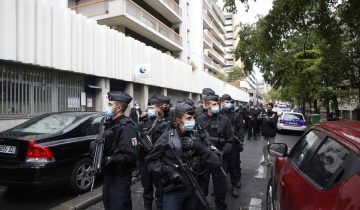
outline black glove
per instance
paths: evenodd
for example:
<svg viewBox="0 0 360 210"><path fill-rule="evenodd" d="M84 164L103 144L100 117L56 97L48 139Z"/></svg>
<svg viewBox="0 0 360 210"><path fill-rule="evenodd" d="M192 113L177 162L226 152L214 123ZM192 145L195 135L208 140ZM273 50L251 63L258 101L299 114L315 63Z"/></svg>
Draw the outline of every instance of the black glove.
<svg viewBox="0 0 360 210"><path fill-rule="evenodd" d="M180 174L177 170L167 165L163 165L162 172L166 174L169 178L169 182L170 181L175 184L179 184L183 183L183 179Z"/></svg>
<svg viewBox="0 0 360 210"><path fill-rule="evenodd" d="M199 152L203 150L205 147L201 144L200 144L198 139L195 140L195 139L188 137L183 137L185 138L181 138L181 142L182 148L184 151L192 150L199 151Z"/></svg>
<svg viewBox="0 0 360 210"><path fill-rule="evenodd" d="M221 153L222 151L223 155L226 155L230 153L232 148L232 144L228 143L226 143L221 150Z"/></svg>

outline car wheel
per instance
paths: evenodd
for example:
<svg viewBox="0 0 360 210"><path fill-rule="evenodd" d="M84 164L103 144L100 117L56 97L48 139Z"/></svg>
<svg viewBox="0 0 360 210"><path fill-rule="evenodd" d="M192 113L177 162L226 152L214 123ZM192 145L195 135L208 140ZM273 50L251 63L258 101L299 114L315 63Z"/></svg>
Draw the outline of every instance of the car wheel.
<svg viewBox="0 0 360 210"><path fill-rule="evenodd" d="M273 192L273 188L271 182L271 180L269 180L267 188L266 204L266 209L269 210L275 210L274 203Z"/></svg>
<svg viewBox="0 0 360 210"><path fill-rule="evenodd" d="M80 160L79 160L73 169L71 175L69 182L69 187L72 192L77 193L82 193L90 190L91 185L92 181L92 177L88 175L90 174L85 173L87 169L89 169L90 168L92 164L92 160L89 158L84 158Z"/></svg>

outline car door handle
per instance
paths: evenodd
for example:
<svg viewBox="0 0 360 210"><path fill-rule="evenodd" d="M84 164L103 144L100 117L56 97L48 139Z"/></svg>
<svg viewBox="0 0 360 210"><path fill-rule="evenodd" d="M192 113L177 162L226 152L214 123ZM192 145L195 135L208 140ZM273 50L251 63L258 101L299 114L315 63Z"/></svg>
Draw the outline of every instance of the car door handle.
<svg viewBox="0 0 360 210"><path fill-rule="evenodd" d="M284 179L281 179L280 181L281 187L284 187L285 186L285 182Z"/></svg>

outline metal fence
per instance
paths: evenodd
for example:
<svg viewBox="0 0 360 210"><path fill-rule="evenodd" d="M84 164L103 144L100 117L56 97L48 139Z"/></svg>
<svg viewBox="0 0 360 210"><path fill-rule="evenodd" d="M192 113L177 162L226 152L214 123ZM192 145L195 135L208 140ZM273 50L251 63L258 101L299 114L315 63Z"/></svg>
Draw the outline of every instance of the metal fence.
<svg viewBox="0 0 360 210"><path fill-rule="evenodd" d="M1 103L0 108L0 117L23 116L34 116L40 114L57 111L80 111L80 95L84 88L84 77L65 72L61 73L54 70L47 70L40 68L20 65L2 64L0 63L0 98Z"/></svg>

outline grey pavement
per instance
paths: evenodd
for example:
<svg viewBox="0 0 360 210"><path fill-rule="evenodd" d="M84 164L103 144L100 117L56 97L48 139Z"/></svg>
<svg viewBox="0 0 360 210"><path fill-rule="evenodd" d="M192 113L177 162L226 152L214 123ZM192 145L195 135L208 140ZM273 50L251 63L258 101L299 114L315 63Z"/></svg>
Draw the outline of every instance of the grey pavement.
<svg viewBox="0 0 360 210"><path fill-rule="evenodd" d="M261 165L263 141L259 140L255 141L251 140L251 141L246 140L245 142L246 146L244 152L241 153L242 167L242 186L239 191L239 198L233 198L230 193L231 187L228 179L228 192L227 201L229 210L239 210L243 209L256 210L265 210L266 187L269 174L268 171L269 168ZM132 186L132 190L133 210L143 210L142 199L142 188L139 182ZM279 142L288 144L289 148L292 148L296 142L301 137L296 133L287 132L282 134L277 134L276 142ZM89 210L104 210L103 203L100 202L85 209ZM213 206L214 204L213 197L209 195L208 199ZM210 183L210 193L212 189L212 187ZM156 209L154 205L152 209Z"/></svg>

